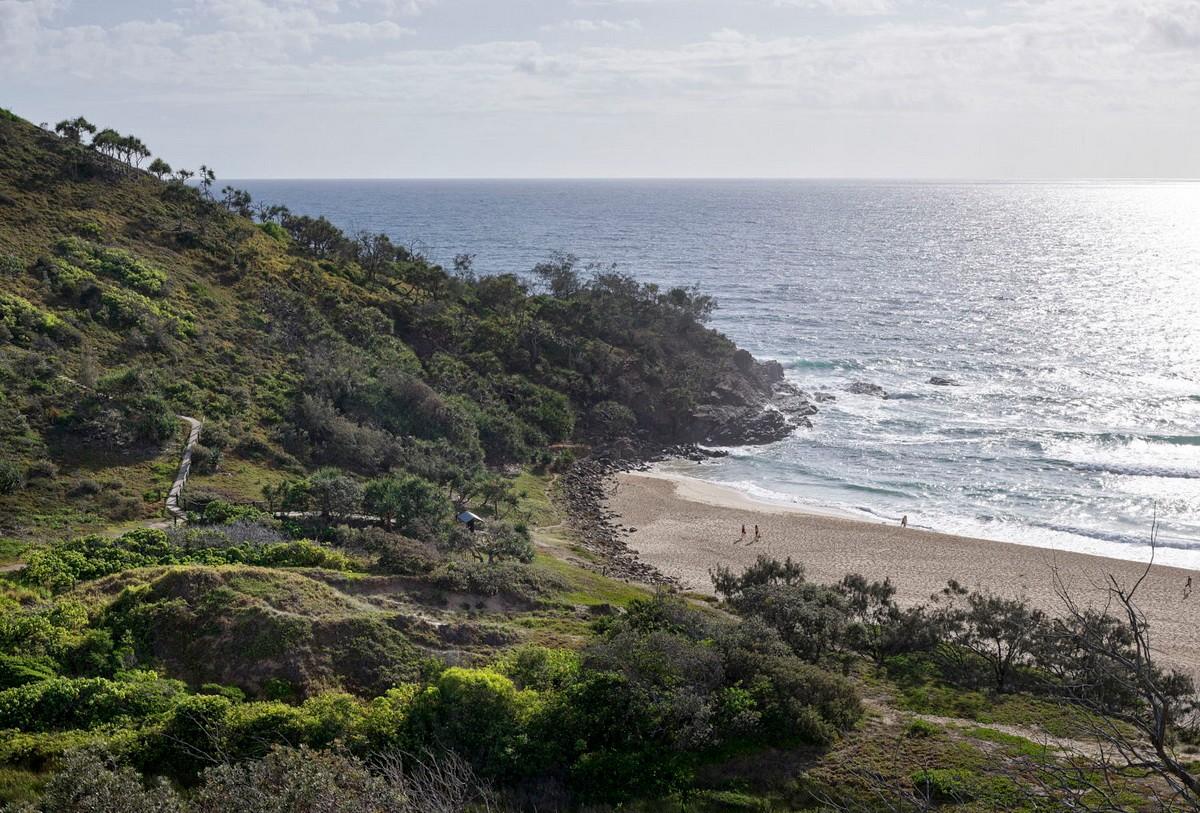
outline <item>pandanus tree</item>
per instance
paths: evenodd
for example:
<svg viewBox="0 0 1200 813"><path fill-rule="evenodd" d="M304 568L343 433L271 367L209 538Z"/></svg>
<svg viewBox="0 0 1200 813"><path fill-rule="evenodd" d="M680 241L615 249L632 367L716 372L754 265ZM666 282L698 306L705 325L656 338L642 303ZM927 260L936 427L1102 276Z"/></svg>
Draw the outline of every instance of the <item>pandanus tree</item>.
<svg viewBox="0 0 1200 813"><path fill-rule="evenodd" d="M226 186L222 190L223 197L221 203L229 212L248 218L252 216L252 197L248 191L230 186Z"/></svg>
<svg viewBox="0 0 1200 813"><path fill-rule="evenodd" d="M83 133L95 134L98 129L84 117L78 117L73 119L63 120L56 124L54 128L55 132L72 142L81 144Z"/></svg>
<svg viewBox="0 0 1200 813"><path fill-rule="evenodd" d="M161 158L155 158L148 167L148 171L160 180L172 173L172 169L170 165Z"/></svg>
<svg viewBox="0 0 1200 813"><path fill-rule="evenodd" d="M125 138L112 128L106 128L96 133L92 138L91 145L94 149L104 155L111 157L117 157L120 153Z"/></svg>
<svg viewBox="0 0 1200 813"><path fill-rule="evenodd" d="M140 168L141 162L151 155L151 151L139 138L132 136L126 136L121 141L120 149L123 160L128 164Z"/></svg>
<svg viewBox="0 0 1200 813"><path fill-rule="evenodd" d="M216 179L215 171L206 165L201 165L199 168L200 187L203 195L207 198L212 199L212 188Z"/></svg>

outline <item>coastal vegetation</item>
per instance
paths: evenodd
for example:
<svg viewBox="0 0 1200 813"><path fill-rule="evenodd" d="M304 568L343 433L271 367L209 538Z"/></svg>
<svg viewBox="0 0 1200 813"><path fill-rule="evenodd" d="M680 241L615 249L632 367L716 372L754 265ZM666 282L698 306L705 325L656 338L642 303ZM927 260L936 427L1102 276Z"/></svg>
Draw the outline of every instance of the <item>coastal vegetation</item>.
<svg viewBox="0 0 1200 813"><path fill-rule="evenodd" d="M479 275L465 254L448 270L383 235L348 235L329 222L217 186L213 169L173 170L137 139L72 118L47 131L5 112L0 121L0 554L7 563L0 584L0 798L12 811L839 810L1196 810L1194 688L1189 677L1157 667L1132 586L1112 585L1113 613L1065 605L1061 614L953 583L921 606L898 606L893 585L850 574L834 585L809 582L802 563L763 558L743 572L713 569L714 599L634 583L624 561L585 543L562 483L581 455L618 461L710 436L760 440L787 428L767 405L781 374L704 325L716 304L698 291L645 285L613 268L582 268L572 256L554 256L524 277ZM185 498L187 523L169 527L161 515L185 433L180 414L204 421Z"/></svg>

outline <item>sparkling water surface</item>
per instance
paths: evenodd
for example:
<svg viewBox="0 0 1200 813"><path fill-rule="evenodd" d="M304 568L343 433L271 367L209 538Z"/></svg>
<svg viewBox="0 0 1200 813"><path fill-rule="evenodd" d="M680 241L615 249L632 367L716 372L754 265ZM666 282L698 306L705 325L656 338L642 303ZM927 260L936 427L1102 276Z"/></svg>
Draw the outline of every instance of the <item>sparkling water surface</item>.
<svg viewBox="0 0 1200 813"><path fill-rule="evenodd" d="M260 199L329 218L345 229L382 231L446 264L458 252L473 253L480 273L524 272L556 250L571 251L584 261L615 262L626 273L665 284L698 284L721 302L712 324L756 355L781 361L791 379L807 390L826 389L837 397L813 418L814 427L772 446L733 449L728 458L703 464L671 464L674 470L734 486L759 499L833 508L886 522L907 514L911 524L942 531L1141 559L1155 512L1161 524L1158 560L1200 568L1200 182L964 183L767 181L237 181ZM879 384L891 395L887 400L843 391L854 380ZM954 379L960 386L930 386L934 375Z"/></svg>

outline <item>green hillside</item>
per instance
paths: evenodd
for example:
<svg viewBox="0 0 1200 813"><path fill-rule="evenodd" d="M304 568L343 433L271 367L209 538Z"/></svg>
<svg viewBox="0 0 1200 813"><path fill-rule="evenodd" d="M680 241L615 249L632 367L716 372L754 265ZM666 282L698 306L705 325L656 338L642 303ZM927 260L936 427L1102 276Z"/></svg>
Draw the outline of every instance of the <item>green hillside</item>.
<svg viewBox="0 0 1200 813"><path fill-rule="evenodd" d="M792 428L768 402L780 389L778 365L760 363L704 324L715 303L696 291L660 290L609 269L579 269L569 257L551 258L524 278L476 275L467 256L447 271L378 235L345 235L327 222L255 203L237 189L216 190L211 172L173 173L138 140L69 119L53 134L0 110L0 806L13 813L552 811L1126 811L1195 809L1196 697L1190 678L1154 666L1138 614L1075 612L1053 619L1028 604L952 584L920 607L897 606L894 586L850 574L833 586L809 582L800 563L762 558L744 573L712 572L717 598L652 587L619 547L597 544L600 459L708 439L764 442ZM186 523L167 522L164 507L187 432L181 415L204 422L186 494ZM466 508L482 519L469 531L455 516Z"/></svg>
<svg viewBox="0 0 1200 813"><path fill-rule="evenodd" d="M451 273L377 235L344 235L326 222L264 209L255 223L245 196L158 178L98 151L6 115L0 122L0 383L0 465L28 486L0 497L0 533L26 538L45 530L74 531L156 514L181 429L173 414L193 415L206 423L199 473L223 472L200 484L226 496L256 499L275 475L329 464L365 476L405 469L442 483L492 466L546 459L548 444L575 438L666 443L698 439L713 426L697 418L710 401L750 408L764 400L774 375L702 323L714 305L707 297L683 290L661 291L609 269L586 275L567 258L552 259L530 274L540 293L513 276L476 278L465 260Z"/></svg>

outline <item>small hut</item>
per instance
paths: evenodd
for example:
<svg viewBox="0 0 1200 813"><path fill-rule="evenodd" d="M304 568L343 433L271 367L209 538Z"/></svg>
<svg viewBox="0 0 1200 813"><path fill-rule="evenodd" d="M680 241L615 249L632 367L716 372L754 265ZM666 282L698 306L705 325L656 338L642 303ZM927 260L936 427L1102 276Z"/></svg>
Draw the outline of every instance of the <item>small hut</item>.
<svg viewBox="0 0 1200 813"><path fill-rule="evenodd" d="M457 517L458 522L464 524L473 534L476 530L478 525L483 523L482 518L472 512L464 510Z"/></svg>

